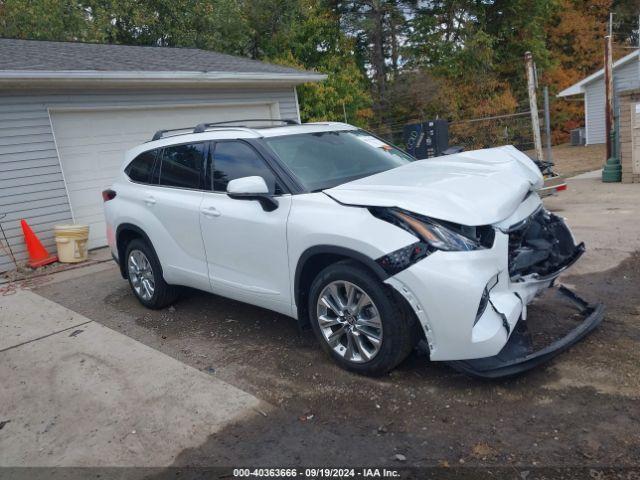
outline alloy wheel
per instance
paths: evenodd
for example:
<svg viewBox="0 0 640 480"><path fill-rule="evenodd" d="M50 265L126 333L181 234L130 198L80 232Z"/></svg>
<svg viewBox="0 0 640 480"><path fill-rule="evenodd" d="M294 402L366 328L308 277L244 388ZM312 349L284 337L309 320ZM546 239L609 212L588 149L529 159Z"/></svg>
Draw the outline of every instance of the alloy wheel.
<svg viewBox="0 0 640 480"><path fill-rule="evenodd" d="M368 294L355 284L345 281L335 281L330 283L321 291L317 303L317 320L324 339L335 352L346 360L356 363L362 363L370 361L379 353L382 343L383 329L379 311Z"/></svg>
<svg viewBox="0 0 640 480"><path fill-rule="evenodd" d="M151 265L146 255L141 250L132 250L129 255L128 262L128 272L131 283L135 292L142 300L149 301L153 296L155 289L155 284L153 272Z"/></svg>

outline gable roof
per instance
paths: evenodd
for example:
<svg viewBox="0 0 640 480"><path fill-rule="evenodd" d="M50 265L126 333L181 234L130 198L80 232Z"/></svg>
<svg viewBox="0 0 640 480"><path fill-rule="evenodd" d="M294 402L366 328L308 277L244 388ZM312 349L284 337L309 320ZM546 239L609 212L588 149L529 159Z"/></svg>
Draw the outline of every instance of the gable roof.
<svg viewBox="0 0 640 480"><path fill-rule="evenodd" d="M573 85L563 90L556 95L559 97L564 97L584 93L584 86L595 81L604 76L604 68L599 70ZM613 63L613 66L614 71L618 67L638 58L640 55L640 50L636 50Z"/></svg>
<svg viewBox="0 0 640 480"><path fill-rule="evenodd" d="M88 79L143 79L222 80L277 80L297 83L322 80L326 75L272 64L241 57L197 49L66 42L38 41L0 38L0 79L69 79L73 78Z"/></svg>

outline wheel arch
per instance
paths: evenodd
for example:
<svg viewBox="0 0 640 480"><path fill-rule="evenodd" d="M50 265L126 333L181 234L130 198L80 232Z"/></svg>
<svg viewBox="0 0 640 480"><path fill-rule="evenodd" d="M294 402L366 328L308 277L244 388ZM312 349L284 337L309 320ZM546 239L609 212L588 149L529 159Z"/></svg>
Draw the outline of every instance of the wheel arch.
<svg viewBox="0 0 640 480"><path fill-rule="evenodd" d="M145 231L136 225L129 223L123 223L118 226L116 230L116 243L118 254L118 263L120 268L120 272L123 278L127 278L127 273L125 257L126 251L126 247L131 240L138 238L143 239L152 249L157 259L157 254L154 245ZM162 267L158 258L158 262L161 269Z"/></svg>
<svg viewBox="0 0 640 480"><path fill-rule="evenodd" d="M318 245L309 248L302 253L297 262L294 278L294 297L296 305L298 322L301 328L305 328L309 326L309 321L307 305L307 297L309 288L314 279L320 271L330 265L343 260L352 260L357 262L375 275L383 283L389 276L375 260L357 251L348 248L330 245Z"/></svg>

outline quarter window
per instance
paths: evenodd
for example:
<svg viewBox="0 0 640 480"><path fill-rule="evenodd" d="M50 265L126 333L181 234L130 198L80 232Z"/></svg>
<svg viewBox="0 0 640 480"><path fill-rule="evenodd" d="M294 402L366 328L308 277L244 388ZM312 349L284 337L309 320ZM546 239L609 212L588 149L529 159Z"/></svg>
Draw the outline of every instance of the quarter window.
<svg viewBox="0 0 640 480"><path fill-rule="evenodd" d="M163 148L161 166L159 174L159 185L168 186L197 189L201 188L201 178L203 169L204 155L204 143L196 143L194 144L186 144L167 147Z"/></svg>
<svg viewBox="0 0 640 480"><path fill-rule="evenodd" d="M277 184L276 179L273 173L254 149L245 143L237 141L230 141L226 142L220 142L215 145L214 156L213 187L214 191L225 192L229 181L239 178L250 176L259 176L263 178L269 188L269 193L281 194L282 190Z"/></svg>
<svg viewBox="0 0 640 480"><path fill-rule="evenodd" d="M149 177L154 165L157 150L149 150L151 151L144 152L137 156L126 168L125 172L132 181L143 183L149 183Z"/></svg>

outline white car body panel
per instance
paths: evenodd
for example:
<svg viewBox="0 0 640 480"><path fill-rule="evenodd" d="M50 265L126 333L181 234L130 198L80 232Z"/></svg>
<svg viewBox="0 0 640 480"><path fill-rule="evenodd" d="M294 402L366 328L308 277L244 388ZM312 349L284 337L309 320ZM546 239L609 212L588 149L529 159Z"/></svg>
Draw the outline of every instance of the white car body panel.
<svg viewBox="0 0 640 480"><path fill-rule="evenodd" d="M418 239L409 233L374 217L367 209L355 207L347 207L340 205L323 193L311 193L294 196L292 208L289 217L287 238L289 251L289 277L291 281L291 298L295 299L293 281L298 261L308 249L321 246L336 246L359 253L371 259L379 258L387 253L414 243ZM294 303L293 308L295 313L296 307ZM320 230L317 225L323 225Z"/></svg>
<svg viewBox="0 0 640 480"><path fill-rule="evenodd" d="M114 234L119 224L127 223L137 226L146 233L152 243L162 267L166 282L209 291L209 281L206 267L204 246L200 230L199 209L203 193L199 191L135 184L122 173L122 177L112 187L117 190L118 200L124 206L118 212L116 226L112 222L113 214L106 207L107 234L109 245L113 254L117 256Z"/></svg>
<svg viewBox="0 0 640 480"><path fill-rule="evenodd" d="M473 325L481 296L485 287L494 277L498 276L498 284L491 289L490 297L497 310L506 315L511 331L519 319L522 305L509 279L506 252L507 235L497 233L493 248L469 252L436 252L386 281L406 296L410 294L412 305L424 328L430 347L431 360L452 360L487 357L497 354L508 340L508 334L503 327L502 318L491 308L487 308L477 324Z"/></svg>
<svg viewBox="0 0 640 480"><path fill-rule="evenodd" d="M292 202L291 194L277 197L279 206L275 211L265 212L257 201L241 200L232 199L223 193L205 192L201 210L202 237L206 246L206 254L211 285L211 291L217 294L277 311L286 315L292 316L292 300L290 294L289 259L287 247L287 220Z"/></svg>
<svg viewBox="0 0 640 480"><path fill-rule="evenodd" d="M472 226L493 224L502 221L515 211L529 192L540 187L543 181L542 176L533 161L513 147L499 147L494 149L479 150L414 162L391 170L357 180L326 190L327 194L343 204L367 206L396 207L438 219Z"/></svg>

